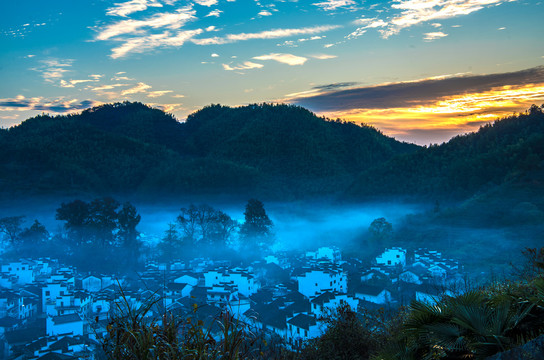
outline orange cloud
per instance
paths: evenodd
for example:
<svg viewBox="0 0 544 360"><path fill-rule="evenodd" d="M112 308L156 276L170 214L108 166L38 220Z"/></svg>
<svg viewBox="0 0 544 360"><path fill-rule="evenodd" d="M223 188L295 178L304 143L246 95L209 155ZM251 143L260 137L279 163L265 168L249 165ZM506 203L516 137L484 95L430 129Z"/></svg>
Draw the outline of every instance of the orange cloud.
<svg viewBox="0 0 544 360"><path fill-rule="evenodd" d="M396 107L377 109L360 108L343 111L321 112L320 114L333 118L341 118L352 122L371 124L387 134L396 138L416 142L422 144L445 141L454 135L476 130L483 124L516 112L524 111L532 104L540 104L544 102L544 83L513 86L511 85L493 88L487 91L453 95L437 98L433 102L420 105Z"/></svg>

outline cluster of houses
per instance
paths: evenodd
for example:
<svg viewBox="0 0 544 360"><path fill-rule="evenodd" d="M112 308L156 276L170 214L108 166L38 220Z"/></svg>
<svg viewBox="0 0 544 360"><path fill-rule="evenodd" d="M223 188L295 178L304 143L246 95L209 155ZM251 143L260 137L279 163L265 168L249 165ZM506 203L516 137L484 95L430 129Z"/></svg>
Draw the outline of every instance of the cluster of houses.
<svg viewBox="0 0 544 360"><path fill-rule="evenodd" d="M458 262L443 258L439 252L419 249L410 253L399 247L387 249L369 264L355 258L343 259L338 248L322 247L313 252L301 254L276 253L249 264L234 264L229 260L196 259L165 264L149 262L143 271L135 275L82 274L51 259L23 260L2 264L0 276L0 358L13 359L94 359L106 334L108 321L113 312L124 307L137 307L151 300L155 305L148 310L147 317L158 318L165 310L177 316L198 318L213 331L221 331L216 320L227 309L231 316L281 342L284 346L295 348L306 340L320 335L324 330L324 319L339 306L349 306L355 311L408 304L413 298L431 302L462 279Z"/></svg>

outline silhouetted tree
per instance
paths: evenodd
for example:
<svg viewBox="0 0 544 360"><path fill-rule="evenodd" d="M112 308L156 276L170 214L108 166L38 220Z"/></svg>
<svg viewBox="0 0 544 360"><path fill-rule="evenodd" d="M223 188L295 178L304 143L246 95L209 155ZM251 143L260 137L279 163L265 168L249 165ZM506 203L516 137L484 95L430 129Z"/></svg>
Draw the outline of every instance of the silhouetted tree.
<svg viewBox="0 0 544 360"><path fill-rule="evenodd" d="M117 215L117 220L119 231L119 237L121 238L122 244L127 254L127 260L129 264L136 265L140 254L140 244L138 240L139 232L136 230L136 226L140 223L141 217L137 212L136 208L131 204L127 202L122 206Z"/></svg>
<svg viewBox="0 0 544 360"><path fill-rule="evenodd" d="M272 232L271 231L273 224L272 222L266 213L263 203L256 199L250 199L246 205L244 214L245 220L240 229L240 235L244 245L250 247L254 245L261 249L270 245L273 240Z"/></svg>
<svg viewBox="0 0 544 360"><path fill-rule="evenodd" d="M22 242L31 245L37 245L46 241L49 237L49 233L43 224L41 224L38 220L34 220L34 223L30 227L23 230L20 234L20 238Z"/></svg>
<svg viewBox="0 0 544 360"><path fill-rule="evenodd" d="M369 246L378 247L382 246L382 244L388 240L390 240L393 234L393 229L392 224L388 222L385 218L381 217L373 220L368 229L370 236L370 242Z"/></svg>
<svg viewBox="0 0 544 360"><path fill-rule="evenodd" d="M93 200L89 205L89 214L88 223L94 234L96 240L103 246L107 244L113 244L114 236L114 231L117 227L118 216L116 211L120 204L112 198L108 197Z"/></svg>
<svg viewBox="0 0 544 360"><path fill-rule="evenodd" d="M24 216L14 216L10 217L5 217L0 219L0 232L5 234L9 242L14 243L17 241L22 229L21 228L24 218Z"/></svg>
<svg viewBox="0 0 544 360"><path fill-rule="evenodd" d="M159 251L159 257L163 260L171 260L175 258L179 254L181 250L183 245L183 241L179 233L176 228L176 224L172 223L169 223L164 235L158 244L157 247Z"/></svg>
<svg viewBox="0 0 544 360"><path fill-rule="evenodd" d="M60 207L56 211L56 219L59 220L65 221L64 227L70 234L72 239L78 244L82 244L87 229L90 213L89 204L81 200L75 200L69 203L62 203Z"/></svg>

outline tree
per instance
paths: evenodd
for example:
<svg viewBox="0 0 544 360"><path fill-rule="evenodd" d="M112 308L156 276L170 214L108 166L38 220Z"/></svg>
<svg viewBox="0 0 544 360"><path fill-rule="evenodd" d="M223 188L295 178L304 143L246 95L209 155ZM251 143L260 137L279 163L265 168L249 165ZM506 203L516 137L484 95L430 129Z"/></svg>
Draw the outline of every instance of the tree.
<svg viewBox="0 0 544 360"><path fill-rule="evenodd" d="M139 232L136 230L136 226L140 223L141 217L137 212L136 208L128 202L123 204L117 215L117 222L119 230L118 234L121 240L123 246L128 253L127 256L129 263L136 264L140 254L140 244L138 241Z"/></svg>
<svg viewBox="0 0 544 360"><path fill-rule="evenodd" d="M44 225L39 222L38 220L34 220L34 222L31 227L23 230L20 234L20 238L22 242L30 245L35 245L41 243L45 241L49 238L49 233L46 229Z"/></svg>
<svg viewBox="0 0 544 360"><path fill-rule="evenodd" d="M81 200L75 200L69 203L62 203L60 207L56 211L56 219L59 220L65 221L64 227L72 234L76 244L81 244L87 231L89 217L90 213L89 204Z"/></svg>
<svg viewBox="0 0 544 360"><path fill-rule="evenodd" d="M19 235L21 232L21 226L24 220L24 216L15 216L11 217L5 217L0 219L0 232L5 234L8 238L9 242L14 243L18 240Z"/></svg>
<svg viewBox="0 0 544 360"><path fill-rule="evenodd" d="M197 229L199 220L198 209L196 205L190 204L189 208L181 208L181 212L177 218L177 222L180 226L183 234L184 240L190 243L195 243L196 241Z"/></svg>
<svg viewBox="0 0 544 360"><path fill-rule="evenodd" d="M88 223L93 232L95 238L102 246L113 243L114 235L114 231L117 227L118 215L116 211L120 204L117 201L110 197L105 197L103 198L93 200L89 205L89 212Z"/></svg>
<svg viewBox="0 0 544 360"><path fill-rule="evenodd" d="M175 258L175 256L180 250L182 246L183 242L179 235L179 233L176 228L176 224L172 223L168 223L168 228L165 232L163 237L157 246L160 254L160 258L164 260L171 260Z"/></svg>
<svg viewBox="0 0 544 360"><path fill-rule="evenodd" d="M251 245L250 242L251 242L261 248L269 244L273 239L271 231L273 224L266 213L263 203L256 199L250 199L246 205L244 214L245 220L240 229L240 235L246 246Z"/></svg>
<svg viewBox="0 0 544 360"><path fill-rule="evenodd" d="M371 223L368 230L371 236L372 243L377 246L378 246L384 243L384 241L391 239L393 233L393 229L392 224L388 222L385 218L381 217L374 220Z"/></svg>

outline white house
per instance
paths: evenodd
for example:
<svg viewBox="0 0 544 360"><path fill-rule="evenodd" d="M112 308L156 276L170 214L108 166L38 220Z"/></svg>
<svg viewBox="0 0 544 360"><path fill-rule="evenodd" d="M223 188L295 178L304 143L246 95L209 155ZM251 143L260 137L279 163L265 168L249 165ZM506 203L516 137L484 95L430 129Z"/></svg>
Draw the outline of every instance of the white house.
<svg viewBox="0 0 544 360"><path fill-rule="evenodd" d="M257 292L260 287L258 283L250 272L244 269L237 268L235 269L230 269L212 270L204 273L205 287L212 287L218 285L226 284L234 286L238 292L248 297Z"/></svg>
<svg viewBox="0 0 544 360"><path fill-rule="evenodd" d="M187 273L174 279L174 282L177 283L181 283L188 284L192 286L196 286L198 283L198 275L190 273Z"/></svg>
<svg viewBox="0 0 544 360"><path fill-rule="evenodd" d="M102 279L99 277L95 275L88 275L82 279L82 289L86 290L93 293L96 292L100 291L103 287L102 286Z"/></svg>
<svg viewBox="0 0 544 360"><path fill-rule="evenodd" d="M355 297L362 300L378 304L386 304L392 300L391 293L390 291L381 286L361 285L355 292Z"/></svg>
<svg viewBox="0 0 544 360"><path fill-rule="evenodd" d="M314 316L305 314L299 314L292 318L287 321L288 333L287 337L289 344L296 347L300 347L303 341L320 336L322 332Z"/></svg>
<svg viewBox="0 0 544 360"><path fill-rule="evenodd" d="M13 262L6 264L2 264L1 269L2 273L11 276L15 277L16 284L21 285L31 284L35 279L33 266L32 262L22 260L24 261Z"/></svg>
<svg viewBox="0 0 544 360"><path fill-rule="evenodd" d="M181 283L177 283L173 282L166 285L164 291L165 305L168 306L170 305L178 299L185 297L189 297L194 286L187 284Z"/></svg>
<svg viewBox="0 0 544 360"><path fill-rule="evenodd" d="M301 271L301 273L295 277L298 283L298 291L307 297L311 298L328 291L340 293L347 293L347 275L339 268L335 269L319 268L314 268L312 269L308 269Z"/></svg>
<svg viewBox="0 0 544 360"><path fill-rule="evenodd" d="M327 292L322 294L311 300L311 312L318 318L321 316L325 316L338 307L344 305L348 305L353 311L357 311L359 303L359 299L353 297L346 294L342 294Z"/></svg>
<svg viewBox="0 0 544 360"><path fill-rule="evenodd" d="M53 317L49 316L47 317L46 326L46 332L48 336L59 335L83 335L84 323L80 316L74 312L73 314L54 316Z"/></svg>
<svg viewBox="0 0 544 360"><path fill-rule="evenodd" d="M400 265L403 267L406 266L406 255L407 251L399 247L392 247L394 248L387 249L380 255L376 259L376 263L379 265L393 266Z"/></svg>

